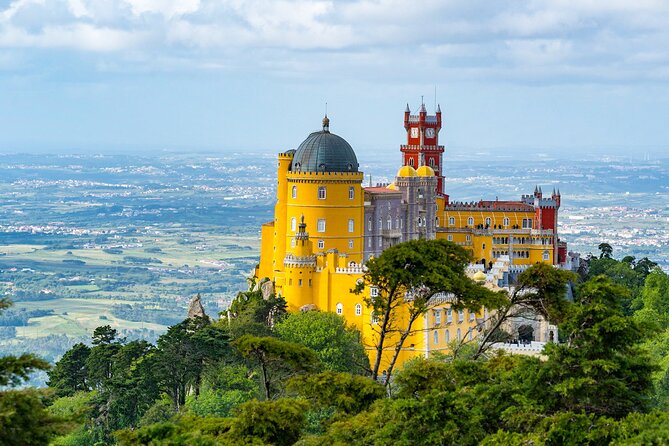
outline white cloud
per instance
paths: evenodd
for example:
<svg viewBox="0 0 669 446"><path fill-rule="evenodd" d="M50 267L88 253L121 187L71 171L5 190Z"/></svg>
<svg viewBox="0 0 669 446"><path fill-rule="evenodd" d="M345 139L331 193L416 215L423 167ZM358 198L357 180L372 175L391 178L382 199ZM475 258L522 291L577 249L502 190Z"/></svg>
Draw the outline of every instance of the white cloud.
<svg viewBox="0 0 669 446"><path fill-rule="evenodd" d="M393 76L412 76L418 66L431 70L426 76L500 77L555 81L563 76L594 81L614 77L661 80L667 71L669 48L669 2L661 0L503 0L492 2L484 0L417 0L410 3L402 0L16 0L0 12L0 48L61 48L97 52L127 52L151 54L147 61L191 59L193 67L245 67L249 69L271 67L276 72L300 74L296 70L318 73L333 69L333 63L347 64L347 71L365 76L372 70L394 69Z"/></svg>

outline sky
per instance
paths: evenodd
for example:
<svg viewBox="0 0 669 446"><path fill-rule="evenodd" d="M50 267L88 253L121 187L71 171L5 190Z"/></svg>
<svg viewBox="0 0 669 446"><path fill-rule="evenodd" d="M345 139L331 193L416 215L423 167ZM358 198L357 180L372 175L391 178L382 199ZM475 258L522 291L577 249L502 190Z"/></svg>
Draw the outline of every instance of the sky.
<svg viewBox="0 0 669 446"><path fill-rule="evenodd" d="M669 156L669 1L665 0L201 0L0 0L0 152L107 152L196 151L215 152L240 151L273 153L296 147L310 132L318 130L327 106L332 131L346 138L360 154L395 153L405 137L402 121L407 102L414 112L423 99L429 111L439 102L445 123L439 138L450 153L511 155L516 156L606 154Z"/></svg>

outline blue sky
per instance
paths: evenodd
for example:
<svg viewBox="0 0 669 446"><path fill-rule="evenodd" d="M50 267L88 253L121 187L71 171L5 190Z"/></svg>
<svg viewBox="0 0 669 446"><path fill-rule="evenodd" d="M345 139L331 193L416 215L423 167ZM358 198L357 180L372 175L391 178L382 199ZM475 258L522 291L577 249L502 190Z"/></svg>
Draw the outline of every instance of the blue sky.
<svg viewBox="0 0 669 446"><path fill-rule="evenodd" d="M221 152L231 150L275 152L296 146L310 131L318 130L327 100L332 130L346 138L361 155L387 150L394 154L404 137L402 118L406 103L417 109L422 94L429 109L433 107L435 86L445 122L441 138L451 153L537 154L574 156L592 153L669 155L669 2L665 0L412 0L348 0L344 1L272 0L0 0L0 152L73 151L77 152L177 150Z"/></svg>

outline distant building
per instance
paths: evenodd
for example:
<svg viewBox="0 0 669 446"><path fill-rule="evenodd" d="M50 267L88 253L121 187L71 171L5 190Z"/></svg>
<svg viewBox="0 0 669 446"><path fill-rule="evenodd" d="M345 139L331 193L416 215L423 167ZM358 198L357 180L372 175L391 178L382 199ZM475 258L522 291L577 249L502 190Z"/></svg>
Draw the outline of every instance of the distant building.
<svg viewBox="0 0 669 446"><path fill-rule="evenodd" d="M566 246L558 242L557 227L560 193L553 191L550 197L544 197L540 188L516 201L452 202L443 189L443 146L438 142L442 121L440 108L429 116L423 104L417 115L412 115L407 105L404 115L404 126L407 133L406 144L401 145L402 164L392 184L362 187L363 178L354 150L344 139L330 132L328 116L324 117L322 130L310 134L297 149L278 154L277 201L273 220L262 226L261 258L255 273L257 279L267 278L273 282L276 292L285 298L291 312L313 307L343 315L347 321L359 327L369 345L374 343L373 316L364 303L364 296L350 293L363 273L364 262L393 245L407 240L440 238L451 241L471 251L475 263L469 272L483 274L491 287L506 287L513 276L536 262L559 263ZM418 323L416 334L409 338L400 361L446 349L451 340L476 337L476 329L483 315L465 311L454 314L449 307L449 298L445 298ZM366 293L373 294L375 289L367 289Z"/></svg>

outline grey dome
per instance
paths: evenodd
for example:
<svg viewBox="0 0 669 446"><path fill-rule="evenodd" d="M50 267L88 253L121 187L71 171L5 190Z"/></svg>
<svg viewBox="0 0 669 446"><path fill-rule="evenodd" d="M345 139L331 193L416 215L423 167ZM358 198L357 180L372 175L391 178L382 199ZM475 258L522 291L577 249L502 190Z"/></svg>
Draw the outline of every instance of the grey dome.
<svg viewBox="0 0 669 446"><path fill-rule="evenodd" d="M311 133L300 145L296 151L291 166L291 171L296 172L358 172L359 165L355 153L349 143L338 135L329 132L329 120L324 119L324 127L323 131Z"/></svg>

